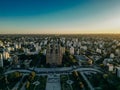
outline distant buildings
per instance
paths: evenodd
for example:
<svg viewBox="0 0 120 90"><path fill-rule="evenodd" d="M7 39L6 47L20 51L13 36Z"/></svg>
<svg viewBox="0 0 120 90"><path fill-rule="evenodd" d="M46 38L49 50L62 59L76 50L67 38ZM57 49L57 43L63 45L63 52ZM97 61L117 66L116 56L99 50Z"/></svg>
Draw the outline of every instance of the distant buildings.
<svg viewBox="0 0 120 90"><path fill-rule="evenodd" d="M62 57L63 55L61 46L57 43L54 42L54 43L48 46L46 56L46 62L47 64L60 65L62 64Z"/></svg>
<svg viewBox="0 0 120 90"><path fill-rule="evenodd" d="M87 57L83 55L75 55L76 59L77 59L79 64L81 64L86 65L84 64L92 65L93 63L93 61Z"/></svg>
<svg viewBox="0 0 120 90"><path fill-rule="evenodd" d="M113 61L113 59L109 58L105 58L103 61L103 63L105 66L109 63Z"/></svg>

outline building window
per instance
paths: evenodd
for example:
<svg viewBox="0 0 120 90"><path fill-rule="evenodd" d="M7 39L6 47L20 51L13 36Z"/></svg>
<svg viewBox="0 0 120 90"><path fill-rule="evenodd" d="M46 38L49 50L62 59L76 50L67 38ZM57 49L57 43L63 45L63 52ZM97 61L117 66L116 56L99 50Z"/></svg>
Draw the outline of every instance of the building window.
<svg viewBox="0 0 120 90"><path fill-rule="evenodd" d="M51 55L53 53L53 49L51 49L50 51Z"/></svg>
<svg viewBox="0 0 120 90"><path fill-rule="evenodd" d="M56 54L58 54L58 49L55 50Z"/></svg>

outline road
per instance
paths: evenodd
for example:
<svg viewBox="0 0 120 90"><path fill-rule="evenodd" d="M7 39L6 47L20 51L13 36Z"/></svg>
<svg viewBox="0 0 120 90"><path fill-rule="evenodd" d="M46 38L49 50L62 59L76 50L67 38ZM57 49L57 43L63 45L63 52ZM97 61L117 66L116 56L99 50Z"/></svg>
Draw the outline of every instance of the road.
<svg viewBox="0 0 120 90"><path fill-rule="evenodd" d="M24 82L20 90L26 90L25 85L26 85L26 81L25 84Z"/></svg>
<svg viewBox="0 0 120 90"><path fill-rule="evenodd" d="M26 74L31 72L31 71L35 71L36 73L36 74L40 75L38 74L43 74L56 73L60 74L69 73L75 71L93 71L101 73L103 72L101 71L96 68L88 67L90 68L84 67L79 67L75 68L71 67L64 67L62 68L36 68L33 70L31 68L29 69L17 69L8 71L4 73L5 75L13 72L18 71L23 73L27 73Z"/></svg>
<svg viewBox="0 0 120 90"><path fill-rule="evenodd" d="M77 68L69 67L65 67L61 68L34 68L33 72L34 70L36 73L36 75L43 75L41 74L46 75L48 75L52 73L53 74L54 73L62 75L60 74L66 74L70 73L74 71L78 71L82 73L81 74L84 79L87 83L90 89L90 90L94 90L94 89L87 78L86 77L82 72L83 71L92 71L101 73L103 72L97 69L98 68L88 67L89 68L85 67L75 67ZM6 75L13 72L18 71L23 73L24 74L28 74L32 71L31 67L30 69L19 69L8 71L4 73ZM21 89L21 90L25 90L25 82L24 84ZM18 82L14 88L18 87L19 83ZM11 89L14 90L16 89Z"/></svg>

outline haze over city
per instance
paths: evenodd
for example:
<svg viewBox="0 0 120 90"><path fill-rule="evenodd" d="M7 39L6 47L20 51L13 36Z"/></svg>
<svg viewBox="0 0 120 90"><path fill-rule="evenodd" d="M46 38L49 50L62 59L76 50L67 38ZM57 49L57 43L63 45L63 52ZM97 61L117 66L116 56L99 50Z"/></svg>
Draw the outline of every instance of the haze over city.
<svg viewBox="0 0 120 90"><path fill-rule="evenodd" d="M31 34L29 33L36 34L47 34L45 33L52 34L69 34L92 33L120 33L120 1L118 0L71 0L1 0L0 3L0 33L3 34L17 34L15 33L22 34Z"/></svg>

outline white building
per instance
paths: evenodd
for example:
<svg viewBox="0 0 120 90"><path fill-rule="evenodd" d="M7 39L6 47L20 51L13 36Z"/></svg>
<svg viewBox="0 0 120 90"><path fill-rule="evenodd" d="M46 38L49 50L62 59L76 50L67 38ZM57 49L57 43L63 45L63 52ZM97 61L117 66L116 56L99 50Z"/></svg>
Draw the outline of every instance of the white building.
<svg viewBox="0 0 120 90"><path fill-rule="evenodd" d="M113 71L114 70L114 66L112 64L108 64L108 71Z"/></svg>
<svg viewBox="0 0 120 90"><path fill-rule="evenodd" d="M18 49L18 44L14 43L14 48L17 49Z"/></svg>
<svg viewBox="0 0 120 90"><path fill-rule="evenodd" d="M81 42L78 42L77 46L80 47L81 46Z"/></svg>
<svg viewBox="0 0 120 90"><path fill-rule="evenodd" d="M81 46L80 48L86 51L87 50L87 46Z"/></svg>
<svg viewBox="0 0 120 90"><path fill-rule="evenodd" d="M46 55L47 50L45 48L43 51L44 56L45 55Z"/></svg>
<svg viewBox="0 0 120 90"><path fill-rule="evenodd" d="M77 56L78 55L80 54L80 50L78 49L76 52Z"/></svg>
<svg viewBox="0 0 120 90"><path fill-rule="evenodd" d="M105 58L103 62L104 65L106 65L114 60L110 58Z"/></svg>
<svg viewBox="0 0 120 90"><path fill-rule="evenodd" d="M70 54L74 55L74 47L71 47L70 50Z"/></svg>
<svg viewBox="0 0 120 90"><path fill-rule="evenodd" d="M27 55L28 54L30 53L30 50L27 48L25 48L24 51Z"/></svg>
<svg viewBox="0 0 120 90"><path fill-rule="evenodd" d="M44 45L47 45L47 40L45 40L44 43Z"/></svg>
<svg viewBox="0 0 120 90"><path fill-rule="evenodd" d="M5 60L9 58L10 58L10 54L6 51L3 52L3 57Z"/></svg>
<svg viewBox="0 0 120 90"><path fill-rule="evenodd" d="M101 53L101 49L97 48L96 51L97 53Z"/></svg>
<svg viewBox="0 0 120 90"><path fill-rule="evenodd" d="M41 50L41 46L36 45L35 47L37 52L39 52Z"/></svg>
<svg viewBox="0 0 120 90"><path fill-rule="evenodd" d="M112 52L110 55L110 58L114 58L115 56Z"/></svg>
<svg viewBox="0 0 120 90"><path fill-rule="evenodd" d="M6 49L9 53L11 51L11 47L7 47Z"/></svg>
<svg viewBox="0 0 120 90"><path fill-rule="evenodd" d="M120 49L116 49L115 52L117 55L120 55Z"/></svg>
<svg viewBox="0 0 120 90"><path fill-rule="evenodd" d="M103 45L101 44L98 45L100 46L98 47L103 48Z"/></svg>
<svg viewBox="0 0 120 90"><path fill-rule="evenodd" d="M0 46L3 46L3 42L1 40L0 42Z"/></svg>
<svg viewBox="0 0 120 90"><path fill-rule="evenodd" d="M18 46L19 49L21 49L21 43L19 43Z"/></svg>
<svg viewBox="0 0 120 90"><path fill-rule="evenodd" d="M11 51L15 51L15 48L13 47L11 47Z"/></svg>

